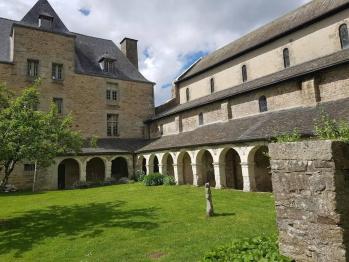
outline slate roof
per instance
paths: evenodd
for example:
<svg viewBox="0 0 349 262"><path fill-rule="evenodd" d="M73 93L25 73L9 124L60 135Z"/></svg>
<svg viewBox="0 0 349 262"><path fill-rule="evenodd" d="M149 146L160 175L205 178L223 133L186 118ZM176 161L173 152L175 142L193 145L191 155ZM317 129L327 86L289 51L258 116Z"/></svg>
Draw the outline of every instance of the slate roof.
<svg viewBox="0 0 349 262"><path fill-rule="evenodd" d="M183 104L180 104L164 112L158 114L148 121L152 121L158 119L191 109L222 100L226 99L230 97L270 86L277 83L302 76L324 69L349 62L349 49L339 51L330 55L326 56L294 66L288 68L266 76L247 82L241 84L215 93Z"/></svg>
<svg viewBox="0 0 349 262"><path fill-rule="evenodd" d="M128 153L132 153L136 151L138 149L150 143L151 142L150 140L138 139L128 139L108 138L98 139L96 147L91 147L89 141L87 141L81 152L82 155L86 155L93 154L93 155L100 154L113 154L117 153L121 154Z"/></svg>
<svg viewBox="0 0 349 262"><path fill-rule="evenodd" d="M139 149L138 152L143 152L164 150L207 145L213 145L231 143L238 143L254 141L268 140L278 135L290 132L296 127L301 134L308 136L313 135L314 125L314 120L318 119L322 110L326 111L332 118L349 121L349 98L345 99L323 103L316 107L301 107L285 110L259 114L259 115L232 120L224 123L218 123L201 127L193 131L181 133L177 135L165 136L151 142L147 145Z"/></svg>
<svg viewBox="0 0 349 262"><path fill-rule="evenodd" d="M349 0L314 0L309 3L262 27L225 46L208 55L202 59L178 79L179 82L199 74L204 71L241 55L247 52L257 48L271 41L283 36L323 17L349 6Z"/></svg>
<svg viewBox="0 0 349 262"><path fill-rule="evenodd" d="M16 21L0 18L0 62L10 62L10 41L9 37L12 31L12 27L16 25L29 27L45 31L49 31L38 27L38 21L39 15L44 15L53 17L53 24L51 32L75 37L75 69L76 73L117 79L150 83L128 59L114 43L114 41L74 33L69 31L51 6L47 0L39 0L27 14L23 18L21 21ZM112 57L116 59L113 73L106 73L100 68L99 63L100 60L105 54L108 58Z"/></svg>
<svg viewBox="0 0 349 262"><path fill-rule="evenodd" d="M39 25L38 24L38 19L40 15L43 15L48 16L53 18L53 22L52 29L53 32L65 33L69 33L69 31L47 0L39 0L23 18L21 21L24 24L35 26Z"/></svg>

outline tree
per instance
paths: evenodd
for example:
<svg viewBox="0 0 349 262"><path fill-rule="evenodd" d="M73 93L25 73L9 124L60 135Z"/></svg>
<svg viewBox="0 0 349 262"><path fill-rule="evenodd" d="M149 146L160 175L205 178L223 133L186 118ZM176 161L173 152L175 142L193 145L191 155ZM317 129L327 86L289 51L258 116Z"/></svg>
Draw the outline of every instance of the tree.
<svg viewBox="0 0 349 262"><path fill-rule="evenodd" d="M83 141L79 133L71 130L72 118L70 115L65 117L61 116L57 113L57 108L52 104L49 112L38 111L39 97L38 87L41 81L37 81L31 86L25 89L19 97L6 99L8 96L2 92L0 96L4 108L0 108L0 165L4 171L4 176L0 184L0 189L4 189L12 172L17 164L22 161L27 161L35 163L33 190L35 190L36 173L37 167L46 167L52 164L57 156L65 154L75 154L80 151Z"/></svg>

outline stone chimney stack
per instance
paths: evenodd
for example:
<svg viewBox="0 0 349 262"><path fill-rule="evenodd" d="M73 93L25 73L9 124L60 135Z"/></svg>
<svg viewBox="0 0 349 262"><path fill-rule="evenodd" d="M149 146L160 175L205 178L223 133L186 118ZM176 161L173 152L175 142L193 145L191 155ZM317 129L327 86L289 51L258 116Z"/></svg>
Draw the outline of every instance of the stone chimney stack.
<svg viewBox="0 0 349 262"><path fill-rule="evenodd" d="M137 45L138 40L136 40L128 38L124 38L120 43L121 46L121 50L133 65L138 69L138 43Z"/></svg>

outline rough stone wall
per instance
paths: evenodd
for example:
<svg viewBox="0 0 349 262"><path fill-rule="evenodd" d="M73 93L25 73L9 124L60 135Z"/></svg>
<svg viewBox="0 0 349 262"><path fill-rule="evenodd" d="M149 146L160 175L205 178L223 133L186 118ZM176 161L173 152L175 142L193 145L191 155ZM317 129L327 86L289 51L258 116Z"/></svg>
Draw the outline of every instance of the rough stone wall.
<svg viewBox="0 0 349 262"><path fill-rule="evenodd" d="M349 261L349 152L349 145L338 142L324 141L308 141L296 143L274 144L269 145L269 152L271 159L274 192L276 200L277 220L280 236L280 248L282 253L299 261L316 261L327 262L331 261L342 262Z"/></svg>
<svg viewBox="0 0 349 262"><path fill-rule="evenodd" d="M193 130L199 127L199 114L203 112L204 125L220 122L227 117L223 115L222 114L221 107L221 103L215 103L208 105L200 108L191 110L192 111L185 112L181 114L182 122L182 131L185 132Z"/></svg>
<svg viewBox="0 0 349 262"><path fill-rule="evenodd" d="M320 76L319 74L318 78L319 90L322 103L323 102L330 101L348 97L349 95L349 65L345 65L324 71Z"/></svg>
<svg viewBox="0 0 349 262"><path fill-rule="evenodd" d="M232 98L230 101L232 116L233 119L259 114L259 103L258 101L261 96L266 96L268 104L268 111L272 111L300 106L302 105L302 99L300 85L298 81L289 81L275 86L271 87L267 89L257 91L249 93L236 97Z"/></svg>

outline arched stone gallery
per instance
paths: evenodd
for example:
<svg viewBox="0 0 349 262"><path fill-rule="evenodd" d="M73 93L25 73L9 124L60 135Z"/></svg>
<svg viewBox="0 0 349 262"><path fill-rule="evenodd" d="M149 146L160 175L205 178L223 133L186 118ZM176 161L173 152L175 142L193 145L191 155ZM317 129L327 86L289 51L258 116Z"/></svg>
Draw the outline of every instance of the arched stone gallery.
<svg viewBox="0 0 349 262"><path fill-rule="evenodd" d="M168 153L163 156L162 164L163 168L163 172L161 172L165 175L172 176L174 176L174 169L173 164L174 166L173 156L172 158L171 154Z"/></svg>
<svg viewBox="0 0 349 262"><path fill-rule="evenodd" d="M268 155L268 147L266 146L261 146L255 151L254 156L254 171L256 186L256 191L261 192L272 192L272 183L271 174L270 161Z"/></svg>
<svg viewBox="0 0 349 262"><path fill-rule="evenodd" d="M230 148L225 151L222 159L225 171L226 185L227 188L231 188L239 190L243 190L243 179L241 165L241 160L239 155L234 149Z"/></svg>
<svg viewBox="0 0 349 262"><path fill-rule="evenodd" d="M202 185L206 183L210 183L210 186L215 187L216 185L214 169L213 164L213 158L211 154L208 150L204 150L198 154L197 161L197 165L199 168L199 180L198 185Z"/></svg>
<svg viewBox="0 0 349 262"><path fill-rule="evenodd" d="M192 185L193 183L193 175L192 164L190 156L186 151L179 156L180 160L179 158L180 165L179 165L181 169L181 174L180 174L183 179L183 184L187 184Z"/></svg>
<svg viewBox="0 0 349 262"><path fill-rule="evenodd" d="M58 169L58 189L62 190L72 188L75 183L79 181L80 177L80 170L79 163L74 159L65 159L59 164Z"/></svg>
<svg viewBox="0 0 349 262"><path fill-rule="evenodd" d="M105 166L104 162L101 158L95 157L97 158L93 158L87 162L86 169L86 181L89 182L100 182L104 181L105 177Z"/></svg>
<svg viewBox="0 0 349 262"><path fill-rule="evenodd" d="M121 179L122 178L128 178L129 176L128 171L128 167L127 160L122 157L118 157L112 161L111 174L112 178L113 178L117 181Z"/></svg>

